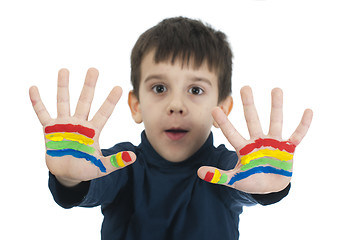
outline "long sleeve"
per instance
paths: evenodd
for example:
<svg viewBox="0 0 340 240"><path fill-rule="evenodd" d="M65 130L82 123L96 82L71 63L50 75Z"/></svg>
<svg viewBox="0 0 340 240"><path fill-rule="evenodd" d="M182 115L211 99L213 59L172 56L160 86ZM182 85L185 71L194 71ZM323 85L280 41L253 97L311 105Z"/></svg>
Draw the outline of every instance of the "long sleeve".
<svg viewBox="0 0 340 240"><path fill-rule="evenodd" d="M49 173L49 184L48 182L49 187L54 199L57 204L64 208L71 208L78 205L83 201L89 190L90 185L90 181L86 182L83 182L76 186L71 188L63 186L63 185L59 183L55 176L51 173Z"/></svg>
<svg viewBox="0 0 340 240"><path fill-rule="evenodd" d="M103 204L107 204L113 201L116 196L123 187L127 184L129 173L129 168L123 168L103 177L86 182L83 182L76 186L71 188L66 187L60 184L56 178L53 174L49 173L49 187L54 199L58 205L64 208L71 208L75 206L90 207L94 207ZM106 150L102 150L103 155L108 156L116 153L122 151L134 151L134 146L130 143L120 143L111 148Z"/></svg>
<svg viewBox="0 0 340 240"><path fill-rule="evenodd" d="M264 206L267 205L273 204L278 202L288 195L289 191L290 191L291 183L289 183L289 185L284 189L278 192L275 192L267 194L251 194L254 199L260 204Z"/></svg>

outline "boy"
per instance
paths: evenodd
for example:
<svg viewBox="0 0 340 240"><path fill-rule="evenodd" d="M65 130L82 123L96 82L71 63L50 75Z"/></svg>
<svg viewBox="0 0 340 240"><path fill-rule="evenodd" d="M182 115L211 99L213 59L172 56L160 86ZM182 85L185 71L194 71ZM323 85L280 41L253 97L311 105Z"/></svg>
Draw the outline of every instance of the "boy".
<svg viewBox="0 0 340 240"><path fill-rule="evenodd" d="M250 87L243 87L241 93L245 115L251 139L246 141L235 129L227 118L232 108L231 86L232 54L224 34L198 21L180 17L165 20L141 35L131 53L131 79L133 86L128 101L132 116L136 123L144 123L146 129L142 133L140 146L135 146L128 142L118 144L109 149L100 150L98 140L100 133L121 95L121 88L115 87L91 121L87 120L98 75L97 70L89 68L74 116L70 116L68 86L68 70L59 70L57 102L58 118L51 119L41 101L36 86L30 89L31 102L44 129L46 144L46 162L50 172L49 186L56 202L64 208L78 206L89 207L101 205L104 217L101 239L238 239L238 224L242 206L257 204L268 205L279 201L288 194L292 172L292 158L294 150L306 134L312 119L312 110L306 110L299 126L288 141L282 141L282 92L279 88L272 91L272 108L269 134L264 136L259 122ZM219 127L237 152L229 151L222 144L217 148L213 147L212 125Z"/></svg>

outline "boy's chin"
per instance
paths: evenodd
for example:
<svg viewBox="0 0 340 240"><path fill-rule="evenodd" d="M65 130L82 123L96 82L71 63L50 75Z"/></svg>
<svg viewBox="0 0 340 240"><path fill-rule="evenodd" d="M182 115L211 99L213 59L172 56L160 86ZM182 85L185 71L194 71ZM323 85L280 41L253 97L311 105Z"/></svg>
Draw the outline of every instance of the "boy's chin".
<svg viewBox="0 0 340 240"><path fill-rule="evenodd" d="M196 151L188 151L188 149L182 144L181 149L177 148L176 149L168 148L167 151L162 151L164 152L159 153L163 158L170 162L175 162L175 163L184 161L193 155Z"/></svg>

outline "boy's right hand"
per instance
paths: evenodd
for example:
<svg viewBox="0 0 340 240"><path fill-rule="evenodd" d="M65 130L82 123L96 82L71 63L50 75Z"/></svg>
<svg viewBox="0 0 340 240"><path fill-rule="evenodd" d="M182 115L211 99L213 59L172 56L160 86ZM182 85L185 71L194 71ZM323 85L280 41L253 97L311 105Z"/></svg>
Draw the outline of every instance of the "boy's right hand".
<svg viewBox="0 0 340 240"><path fill-rule="evenodd" d="M87 73L84 85L74 115L70 116L69 89L69 72L65 69L61 69L58 74L57 107L58 115L56 119L52 119L41 100L37 87L31 87L29 92L31 101L34 109L43 127L46 146L46 164L51 173L54 174L61 183L66 186L71 187L76 185L83 181L87 181L104 176L123 167L132 164L136 159L134 152L121 152L111 156L104 157L101 152L99 144L99 137L102 129L113 111L116 104L121 97L122 91L120 87L113 88L107 98L91 121L88 121L88 117L98 76L98 72L95 68L90 68Z"/></svg>

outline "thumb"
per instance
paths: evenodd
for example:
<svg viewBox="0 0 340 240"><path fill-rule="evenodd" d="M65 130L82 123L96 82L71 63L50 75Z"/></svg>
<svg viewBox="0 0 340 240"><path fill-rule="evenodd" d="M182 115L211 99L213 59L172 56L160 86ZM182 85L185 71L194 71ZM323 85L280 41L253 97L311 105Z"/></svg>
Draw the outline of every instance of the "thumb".
<svg viewBox="0 0 340 240"><path fill-rule="evenodd" d="M218 184L228 186L230 187L231 186L227 184L229 183L232 176L235 175L234 170L225 171L212 167L206 166L204 166L199 168L197 173L199 177L200 178L205 181L215 184Z"/></svg>
<svg viewBox="0 0 340 240"><path fill-rule="evenodd" d="M119 152L116 154L104 157L101 158L101 160L106 169L106 173L108 174L115 171L130 165L134 163L136 160L136 156L133 152L129 151L121 151L123 152Z"/></svg>

